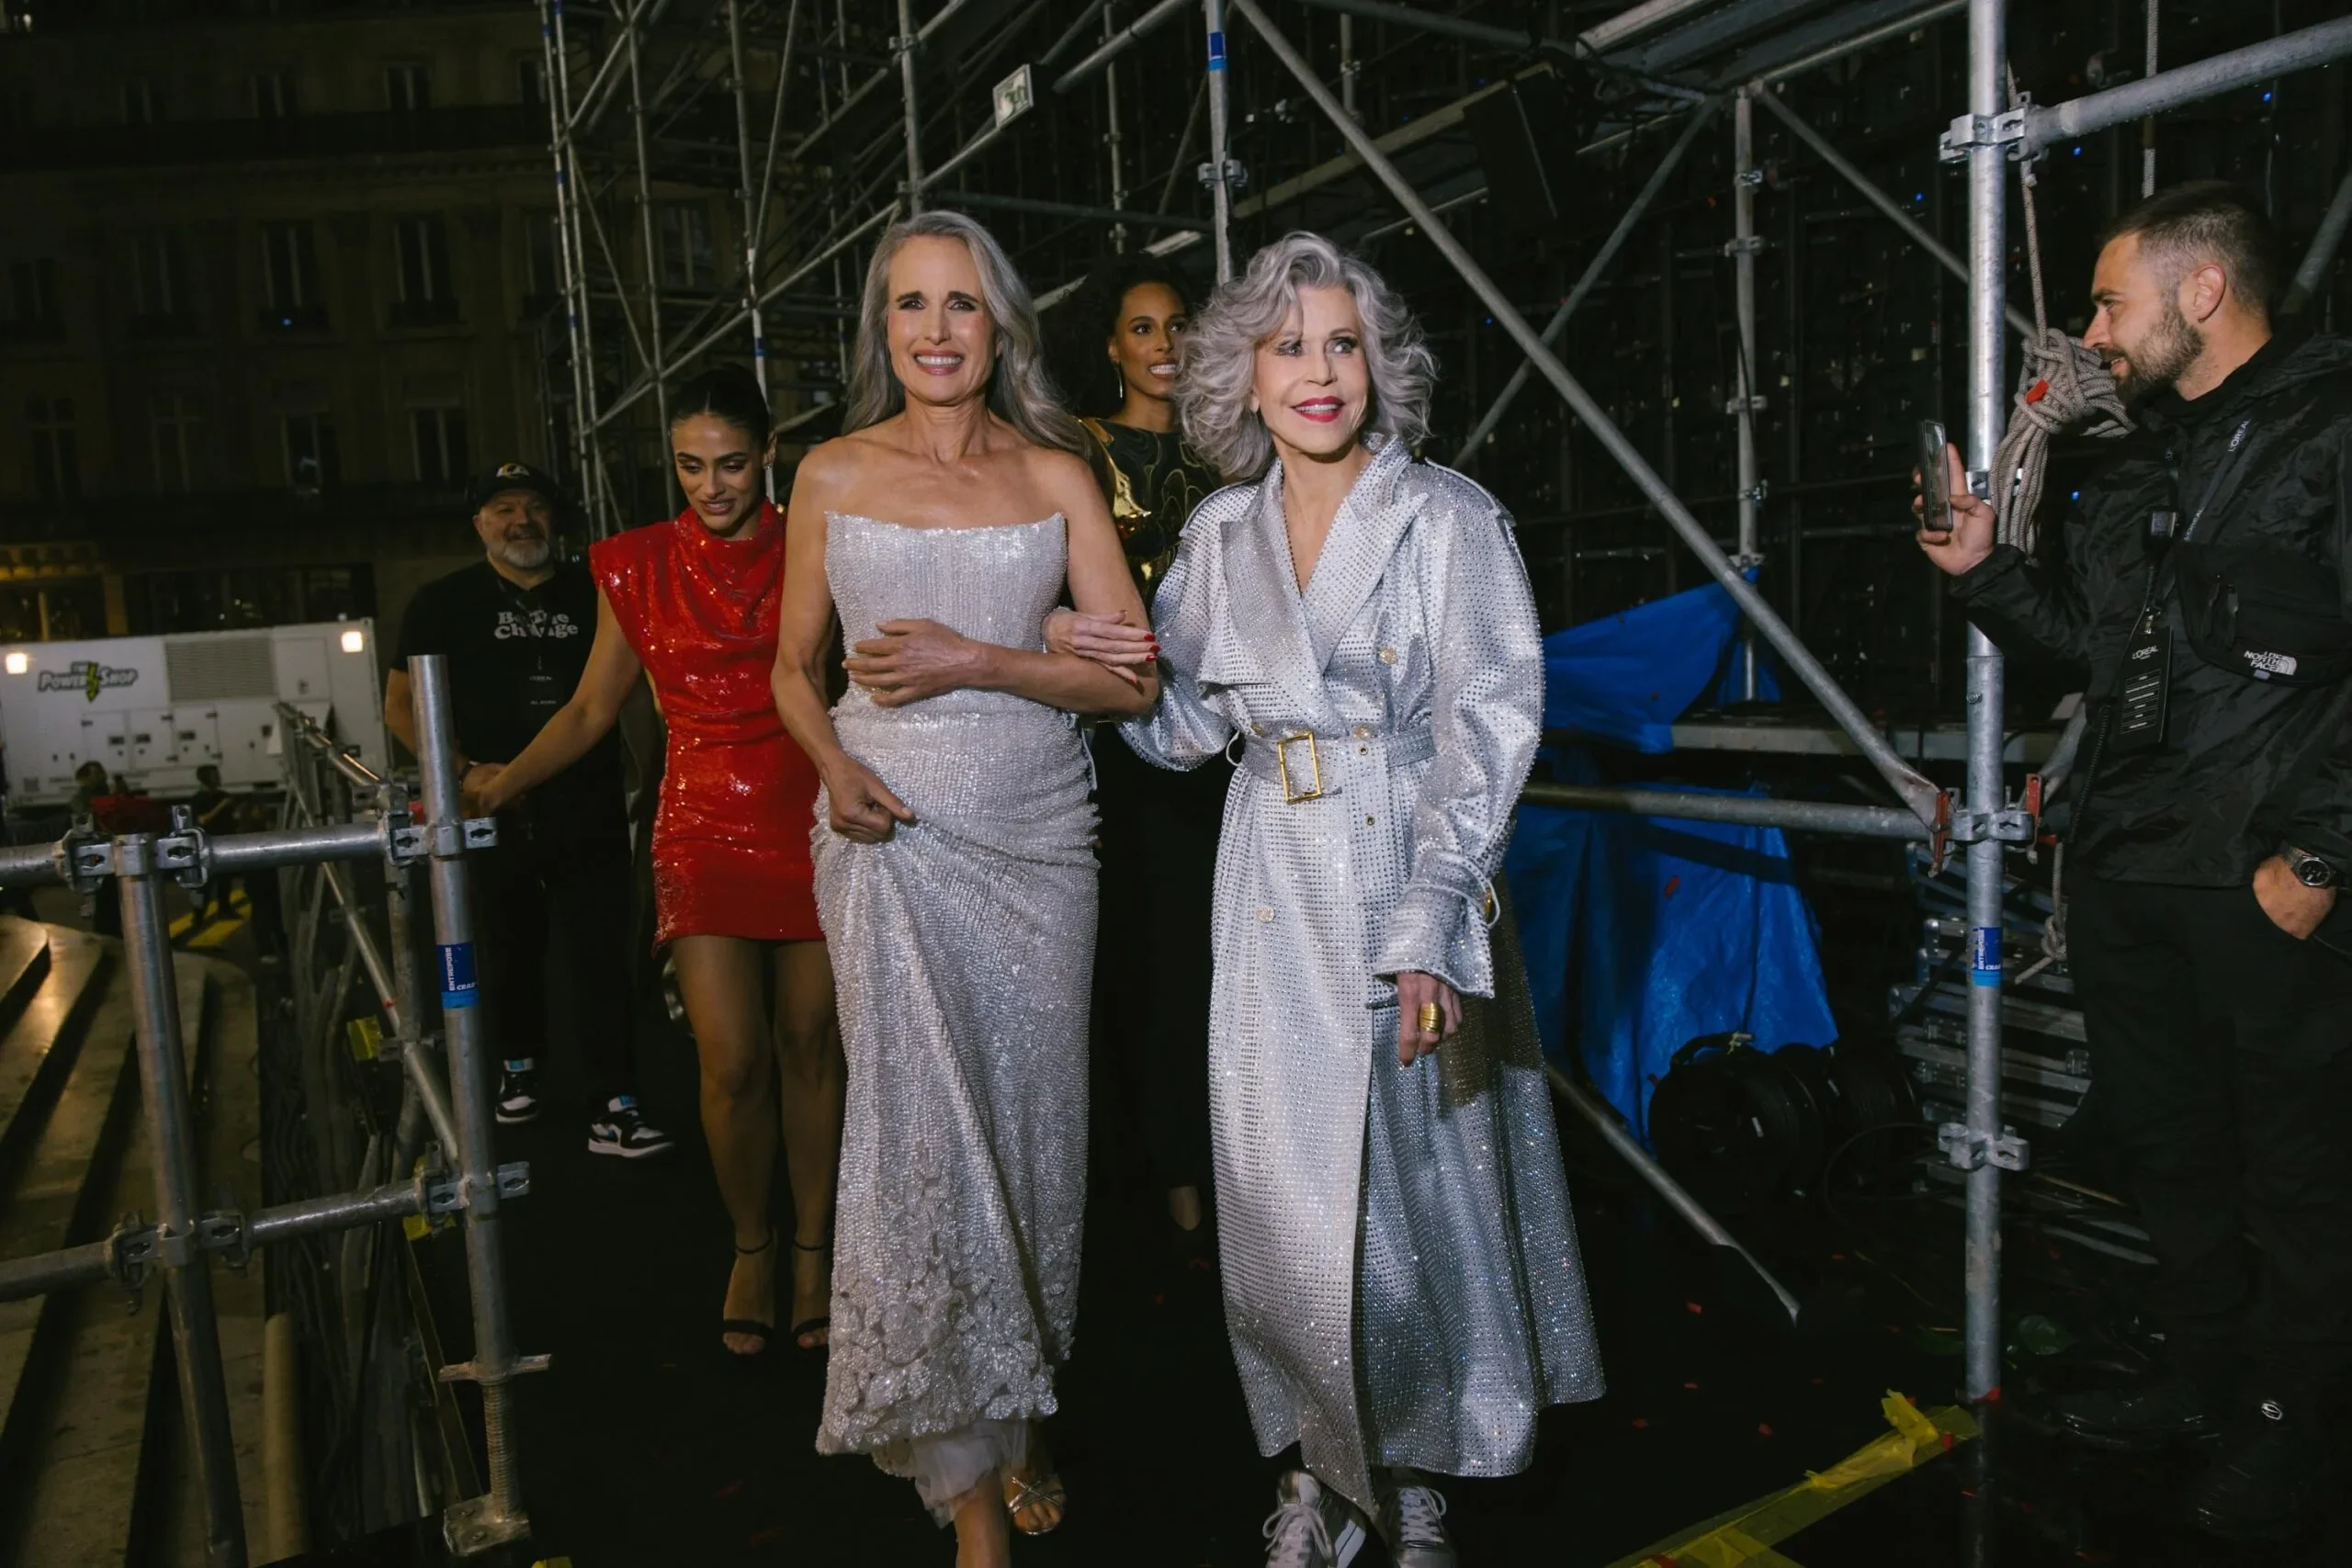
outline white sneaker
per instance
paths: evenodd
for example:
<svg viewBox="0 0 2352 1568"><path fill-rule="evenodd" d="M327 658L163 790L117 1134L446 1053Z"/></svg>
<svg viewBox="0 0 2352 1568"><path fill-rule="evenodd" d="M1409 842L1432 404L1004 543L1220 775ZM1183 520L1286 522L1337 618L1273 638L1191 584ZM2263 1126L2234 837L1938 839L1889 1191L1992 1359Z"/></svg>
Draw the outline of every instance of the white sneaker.
<svg viewBox="0 0 2352 1568"><path fill-rule="evenodd" d="M1442 1522L1448 1507L1443 1495L1408 1472L1398 1472L1399 1483L1389 1488L1383 1499L1382 1528L1389 1547L1393 1568L1457 1568L1458 1558Z"/></svg>
<svg viewBox="0 0 2352 1568"><path fill-rule="evenodd" d="M1311 1474L1301 1470L1286 1472L1277 1483L1278 1508L1265 1521L1261 1533L1269 1543L1265 1568L1348 1568L1364 1546L1368 1535L1362 1513L1337 1493L1326 1491Z"/></svg>

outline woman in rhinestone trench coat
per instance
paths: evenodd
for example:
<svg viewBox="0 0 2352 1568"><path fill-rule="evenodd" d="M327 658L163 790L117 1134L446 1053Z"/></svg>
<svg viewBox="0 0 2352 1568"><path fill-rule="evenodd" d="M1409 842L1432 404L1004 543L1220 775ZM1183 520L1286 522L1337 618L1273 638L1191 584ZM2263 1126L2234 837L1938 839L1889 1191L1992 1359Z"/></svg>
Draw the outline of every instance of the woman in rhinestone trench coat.
<svg viewBox="0 0 2352 1568"><path fill-rule="evenodd" d="M1602 1381L1521 960L1497 881L1515 800L1539 740L1544 688L1540 631L1507 513L1475 482L1408 455L1424 424L1433 363L1408 310L1374 272L1317 236L1295 233L1264 250L1195 320L1178 393L1189 439L1225 472L1261 475L1214 493L1193 513L1155 606L1165 679L1157 710L1123 729L1131 746L1158 765L1186 769L1230 748L1240 760L1225 811L1216 873L1210 1066L1215 1178L1228 1326L1262 1452L1300 1443L1306 1473L1285 1475L1268 1530L1270 1565L1340 1568L1378 1527L1400 1568L1453 1565L1438 1497L1414 1472L1498 1477L1527 1467L1542 1407L1600 1395ZM1063 616L1048 637L1108 661L1139 661L1124 629Z"/></svg>

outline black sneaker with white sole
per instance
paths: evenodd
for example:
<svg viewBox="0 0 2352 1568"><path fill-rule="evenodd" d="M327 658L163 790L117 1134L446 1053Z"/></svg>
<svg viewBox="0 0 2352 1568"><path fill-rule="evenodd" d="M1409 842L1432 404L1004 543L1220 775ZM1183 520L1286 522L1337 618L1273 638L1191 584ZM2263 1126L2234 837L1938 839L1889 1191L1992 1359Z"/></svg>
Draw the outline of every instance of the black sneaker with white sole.
<svg viewBox="0 0 2352 1568"><path fill-rule="evenodd" d="M644 1122L633 1099L619 1096L610 1101L605 1112L591 1122L587 1145L591 1153L634 1159L667 1153L675 1145L673 1137Z"/></svg>
<svg viewBox="0 0 2352 1568"><path fill-rule="evenodd" d="M525 1124L537 1121L540 1113L537 1067L534 1059L506 1060L503 1065L495 1108L495 1119L499 1123L508 1125Z"/></svg>

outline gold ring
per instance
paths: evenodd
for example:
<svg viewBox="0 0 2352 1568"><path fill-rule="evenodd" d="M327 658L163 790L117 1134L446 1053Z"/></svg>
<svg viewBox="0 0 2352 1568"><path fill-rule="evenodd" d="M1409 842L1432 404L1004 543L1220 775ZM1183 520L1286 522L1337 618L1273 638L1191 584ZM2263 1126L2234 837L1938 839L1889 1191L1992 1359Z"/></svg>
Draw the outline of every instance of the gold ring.
<svg viewBox="0 0 2352 1568"><path fill-rule="evenodd" d="M1417 1020L1421 1032L1435 1034L1441 1031L1442 1012L1439 1004L1426 1001L1418 1008Z"/></svg>

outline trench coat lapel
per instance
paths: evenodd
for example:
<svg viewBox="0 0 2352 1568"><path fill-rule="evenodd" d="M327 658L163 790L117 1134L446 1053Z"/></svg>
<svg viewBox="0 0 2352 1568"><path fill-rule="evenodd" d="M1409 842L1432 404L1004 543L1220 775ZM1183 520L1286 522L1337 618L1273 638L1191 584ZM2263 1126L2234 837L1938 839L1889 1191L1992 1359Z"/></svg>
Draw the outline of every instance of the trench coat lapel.
<svg viewBox="0 0 2352 1568"><path fill-rule="evenodd" d="M1229 615L1213 637L1198 678L1207 685L1272 684L1282 692L1299 718L1317 725L1331 723L1333 712L1321 678L1321 661L1315 657L1291 559L1282 510L1281 465L1277 461L1259 485L1254 503L1230 525L1223 557Z"/></svg>
<svg viewBox="0 0 2352 1568"><path fill-rule="evenodd" d="M1377 589L1402 536L1420 510L1419 488L1408 483L1409 455L1400 442L1385 439L1345 498L1301 601L1311 656L1318 676L1328 668L1334 649Z"/></svg>

